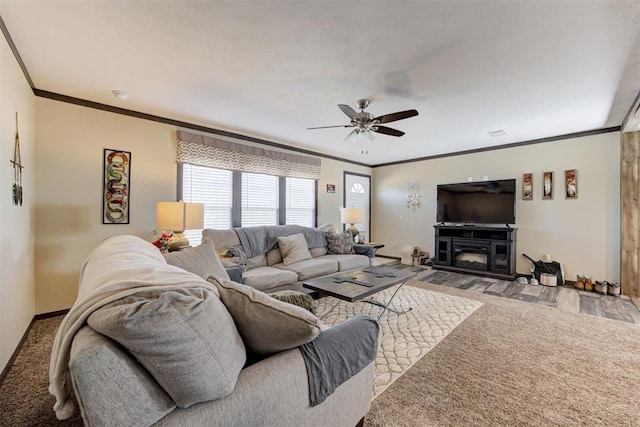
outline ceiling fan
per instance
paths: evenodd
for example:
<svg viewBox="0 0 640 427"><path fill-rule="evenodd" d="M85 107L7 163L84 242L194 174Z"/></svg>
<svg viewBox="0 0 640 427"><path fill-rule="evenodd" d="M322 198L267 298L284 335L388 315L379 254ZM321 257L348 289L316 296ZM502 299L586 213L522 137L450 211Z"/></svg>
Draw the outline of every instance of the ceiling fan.
<svg viewBox="0 0 640 427"><path fill-rule="evenodd" d="M374 132L397 137L404 136L404 132L385 126L381 126L381 124L388 123L419 115L415 109L398 112L375 117L370 113L364 111L368 106L371 100L365 99L359 99L356 103L361 112L357 112L349 106L344 104L338 104L338 108L352 120L348 125L342 125L315 127L307 128L308 129L319 129L345 127L345 128L354 127L355 129L349 133L345 140L349 142L358 142L362 143L362 154L368 154L368 143L372 141L375 137Z"/></svg>

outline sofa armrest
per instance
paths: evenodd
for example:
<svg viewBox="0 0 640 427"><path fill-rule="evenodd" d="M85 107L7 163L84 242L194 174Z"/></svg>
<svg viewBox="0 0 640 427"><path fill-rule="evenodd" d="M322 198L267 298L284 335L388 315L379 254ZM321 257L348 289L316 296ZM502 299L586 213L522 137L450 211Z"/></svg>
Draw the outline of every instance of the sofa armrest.
<svg viewBox="0 0 640 427"><path fill-rule="evenodd" d="M156 427L181 425L198 426L210 426L215 421L215 425L244 427L249 425L322 427L331 426L355 426L368 412L373 394L374 363L370 364L357 374L344 383L320 405L310 407L306 368L301 352L296 348L273 355L242 370L233 393L225 398L201 403L188 408L178 408L157 423Z"/></svg>

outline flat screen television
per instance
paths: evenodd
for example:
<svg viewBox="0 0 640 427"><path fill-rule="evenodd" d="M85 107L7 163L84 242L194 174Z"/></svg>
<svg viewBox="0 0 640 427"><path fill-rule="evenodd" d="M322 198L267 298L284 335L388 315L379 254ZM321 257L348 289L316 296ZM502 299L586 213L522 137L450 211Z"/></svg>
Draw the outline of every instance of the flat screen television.
<svg viewBox="0 0 640 427"><path fill-rule="evenodd" d="M508 224L515 224L515 207L516 179L500 180L437 185L437 221L442 223L446 222L461 223Z"/></svg>

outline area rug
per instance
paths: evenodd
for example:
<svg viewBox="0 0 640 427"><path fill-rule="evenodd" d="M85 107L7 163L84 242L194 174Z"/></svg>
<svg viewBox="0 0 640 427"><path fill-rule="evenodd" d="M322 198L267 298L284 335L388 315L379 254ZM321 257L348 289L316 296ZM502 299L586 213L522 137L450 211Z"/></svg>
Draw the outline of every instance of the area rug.
<svg viewBox="0 0 640 427"><path fill-rule="evenodd" d="M403 314L397 314L375 305L360 301L353 303L329 297L319 299L317 305L319 316L327 316L322 319L323 323L333 326L357 315L366 314L378 319L381 326L381 332L376 360L374 388L374 397L380 394L433 348L466 318L483 304L478 301L404 285L398 289L399 285L377 293L372 297L381 302L388 302L393 294L397 290L389 306L397 311L408 311Z"/></svg>

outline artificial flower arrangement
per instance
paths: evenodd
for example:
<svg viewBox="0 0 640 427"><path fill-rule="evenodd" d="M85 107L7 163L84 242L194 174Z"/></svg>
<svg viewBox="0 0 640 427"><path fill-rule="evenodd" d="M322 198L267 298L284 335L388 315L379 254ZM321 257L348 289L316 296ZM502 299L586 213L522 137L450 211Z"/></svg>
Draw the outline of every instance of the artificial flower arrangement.
<svg viewBox="0 0 640 427"><path fill-rule="evenodd" d="M156 241L152 242L152 244L159 248L161 253L166 253L170 250L169 249L170 242L173 236L173 232L168 232L164 231Z"/></svg>

